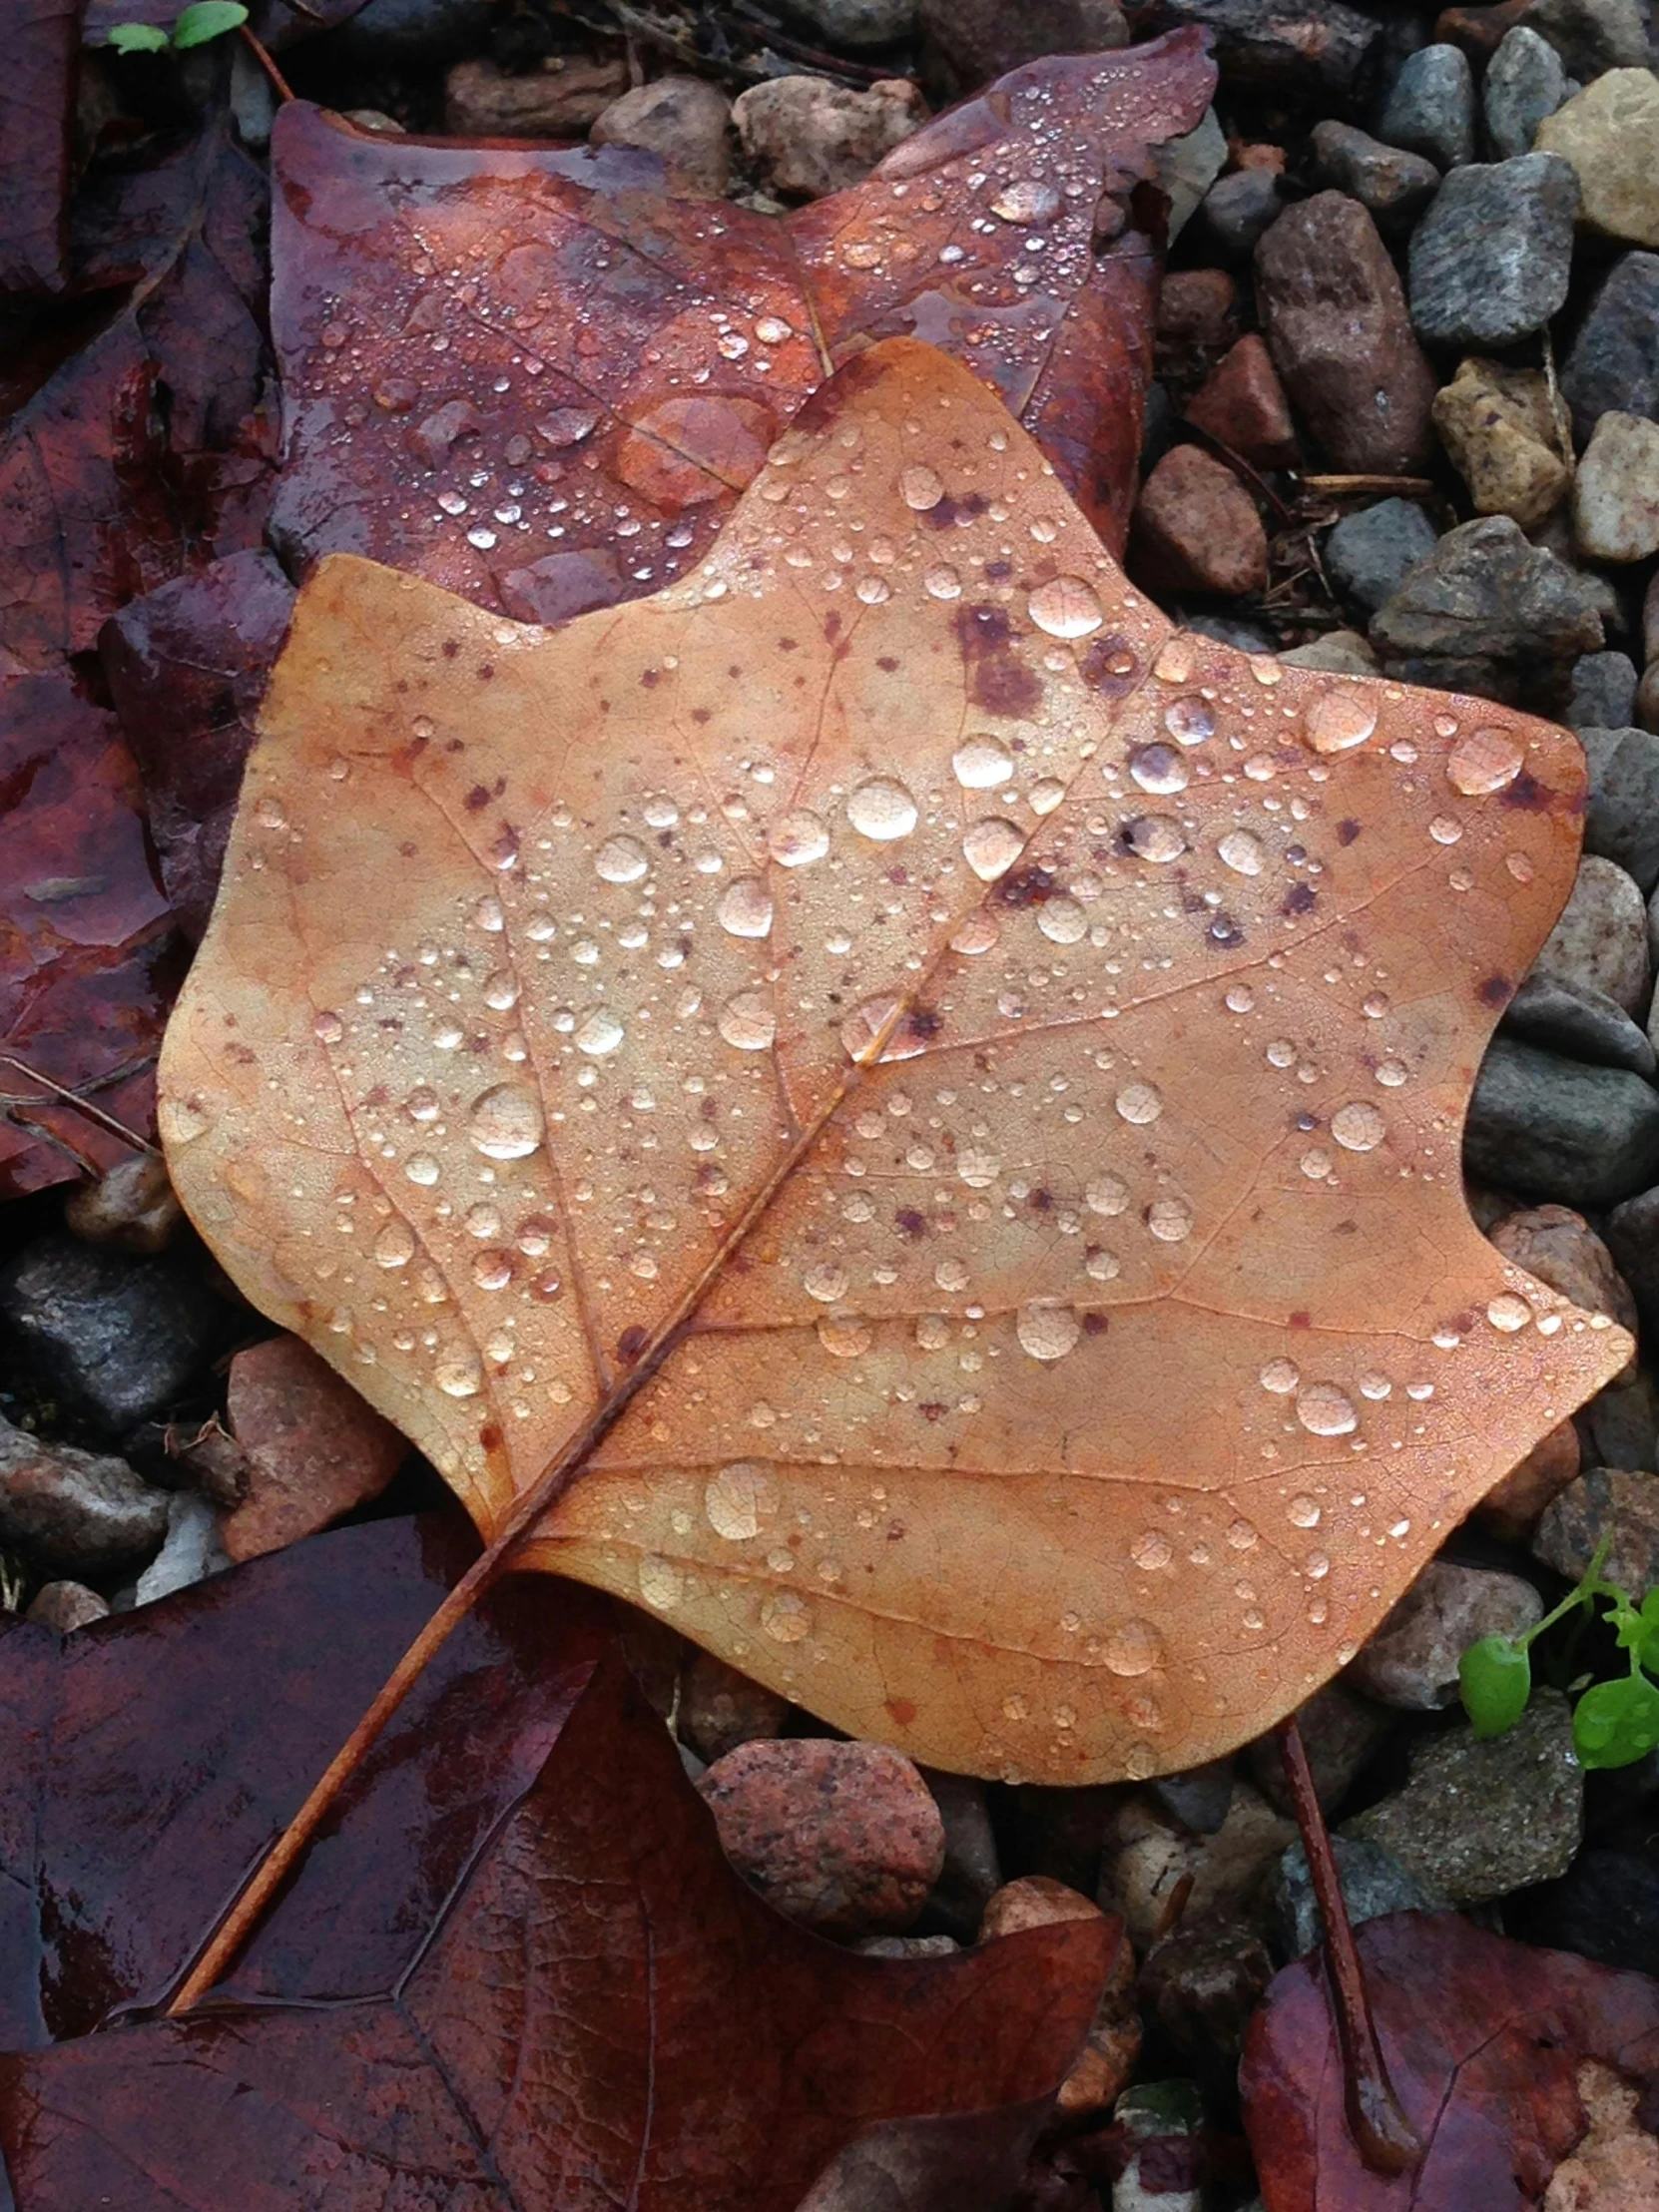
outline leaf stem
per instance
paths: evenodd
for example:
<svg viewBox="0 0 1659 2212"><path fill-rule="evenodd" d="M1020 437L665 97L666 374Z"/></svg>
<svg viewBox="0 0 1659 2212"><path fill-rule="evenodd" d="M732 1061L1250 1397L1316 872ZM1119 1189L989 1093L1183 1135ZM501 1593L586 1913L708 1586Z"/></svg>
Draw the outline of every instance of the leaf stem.
<svg viewBox="0 0 1659 2212"><path fill-rule="evenodd" d="M1599 1579L1601 1569L1611 1545L1612 1533L1604 1534L1581 1580L1559 1601L1557 1605L1531 1628L1511 1640L1518 1651L1527 1652L1534 1641L1578 1604L1593 1610L1593 1598L1610 1590L1622 1599L1625 1594L1614 1585L1603 1585Z"/></svg>
<svg viewBox="0 0 1659 2212"><path fill-rule="evenodd" d="M1424 2146L1401 2107L1389 2079L1372 2014L1335 1857L1295 1714L1278 1726L1281 1757L1324 1929L1328 1988L1344 2069L1348 2125L1364 2162L1375 2172L1389 2174L1404 2172L1419 2164Z"/></svg>

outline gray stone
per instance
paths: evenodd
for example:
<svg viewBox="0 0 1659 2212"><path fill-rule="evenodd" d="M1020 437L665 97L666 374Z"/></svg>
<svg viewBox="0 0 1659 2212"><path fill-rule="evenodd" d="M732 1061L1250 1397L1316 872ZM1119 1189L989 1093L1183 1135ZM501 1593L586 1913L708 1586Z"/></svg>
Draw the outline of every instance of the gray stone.
<svg viewBox="0 0 1659 2212"><path fill-rule="evenodd" d="M1443 171L1474 160L1474 88L1469 62L1460 48L1447 44L1431 44L1410 55L1401 67L1382 111L1377 133L1385 143L1430 160Z"/></svg>
<svg viewBox="0 0 1659 2212"><path fill-rule="evenodd" d="M1278 656L1285 665L1344 675L1375 676L1379 673L1377 658L1367 639L1359 631L1339 629L1301 646L1283 652Z"/></svg>
<svg viewBox="0 0 1659 2212"><path fill-rule="evenodd" d="M1230 615L1202 613L1190 617L1183 627L1213 640L1250 654L1275 653L1278 640L1265 625Z"/></svg>
<svg viewBox="0 0 1659 2212"><path fill-rule="evenodd" d="M1051 54L1093 53L1125 47L1129 42L1129 29L1117 0L1026 0L1012 8L1003 0L919 0L919 18L929 57L956 93L973 92L1024 63Z"/></svg>
<svg viewBox="0 0 1659 2212"><path fill-rule="evenodd" d="M806 18L830 45L857 48L891 43L912 36L917 24L917 0L791 0L792 11Z"/></svg>
<svg viewBox="0 0 1659 2212"><path fill-rule="evenodd" d="M162 1540L168 1523L169 1493L151 1487L124 1460L45 1440L0 1421L0 1535L49 1568L79 1574L102 1574L147 1558Z"/></svg>
<svg viewBox="0 0 1659 2212"><path fill-rule="evenodd" d="M1284 99L1346 107L1365 95L1379 58L1382 36L1378 22L1340 0L1150 0L1135 9L1137 36L1190 24L1208 31L1225 88L1249 88ZM1005 14L1019 13L1015 0L996 0Z"/></svg>
<svg viewBox="0 0 1659 2212"><path fill-rule="evenodd" d="M1648 68L1613 69L1575 95L1538 127L1536 150L1560 155L1574 167L1581 190L1580 220L1587 231L1636 246L1659 249L1659 82Z"/></svg>
<svg viewBox="0 0 1659 2212"><path fill-rule="evenodd" d="M1639 887L1618 863L1598 854L1586 854L1580 861L1570 898L1535 961L1536 969L1607 994L1634 1015L1645 1011L1650 997L1646 908Z"/></svg>
<svg viewBox="0 0 1659 2212"><path fill-rule="evenodd" d="M1638 685L1635 707L1635 720L1640 727L1652 731L1659 731L1659 661L1649 663Z"/></svg>
<svg viewBox="0 0 1659 2212"><path fill-rule="evenodd" d="M1647 67L1651 58L1642 0L1533 0L1522 16L1522 24L1547 39L1560 55L1569 74L1586 84L1609 69Z"/></svg>
<svg viewBox="0 0 1659 2212"><path fill-rule="evenodd" d="M495 13L491 0L369 0L333 36L353 60L382 64L439 63L486 43Z"/></svg>
<svg viewBox="0 0 1659 2212"><path fill-rule="evenodd" d="M1327 118L1315 126L1312 142L1318 184L1344 192L1368 209L1384 239L1404 237L1438 189L1441 175L1431 162L1418 155L1387 146L1353 125Z"/></svg>
<svg viewBox="0 0 1659 2212"><path fill-rule="evenodd" d="M1444 1905L1380 1844L1341 1834L1331 1840L1350 1923L1357 1926L1372 1918L1402 1911L1433 1911ZM1304 1956L1322 1940L1324 1932L1304 1848L1300 1842L1288 1848L1280 1865L1271 1901L1268 1934L1271 1946L1282 1963Z"/></svg>
<svg viewBox="0 0 1659 2212"><path fill-rule="evenodd" d="M781 1694L753 1680L712 1653L693 1650L681 1673L678 1724L681 1737L707 1762L715 1761L744 1742L773 1739L782 1734L791 1707Z"/></svg>
<svg viewBox="0 0 1659 2212"><path fill-rule="evenodd" d="M1169 1816L1195 1835L1215 1834L1224 1824L1231 1806L1236 1777L1231 1755L1152 1780L1147 1786L1149 1793Z"/></svg>
<svg viewBox="0 0 1659 2212"><path fill-rule="evenodd" d="M1583 653L1603 647L1603 627L1590 586L1567 564L1530 542L1508 516L1490 516L1457 526L1440 537L1429 557L1416 565L1373 619L1370 635L1387 675L1433 688L1469 692L1544 714L1566 702L1572 666Z"/></svg>
<svg viewBox="0 0 1659 2212"><path fill-rule="evenodd" d="M1576 1416L1583 1440L1583 1457L1607 1469L1648 1470L1654 1466L1656 1440L1659 1436L1659 1403L1651 1377L1638 1367L1627 1381L1613 1382L1596 1393Z"/></svg>
<svg viewBox="0 0 1659 2212"><path fill-rule="evenodd" d="M1488 65L1482 93L1486 131L1498 160L1512 159L1531 151L1538 124L1558 108L1566 97L1567 73L1556 50L1533 30L1518 24L1505 35Z"/></svg>
<svg viewBox="0 0 1659 2212"><path fill-rule="evenodd" d="M1659 1332L1659 1189L1646 1189L1613 1208L1603 1224L1604 1239L1621 1274L1636 1298L1644 1331Z"/></svg>
<svg viewBox="0 0 1659 2212"><path fill-rule="evenodd" d="M1466 1726L1416 1740L1404 1789L1348 1822L1343 1833L1379 1844L1422 1885L1460 1907L1498 1897L1560 1875L1570 1862L1582 1836L1582 1776L1572 1747L1571 1710L1561 1692L1540 1687L1520 1720L1506 1734L1478 1742Z"/></svg>
<svg viewBox="0 0 1659 2212"><path fill-rule="evenodd" d="M1296 1716L1319 1803L1328 1817L1338 1811L1360 1775L1395 1726L1393 1713L1363 1695L1342 1678L1328 1683L1297 1709ZM1248 1746L1247 1760L1251 1776L1266 1799L1281 1813L1293 1813L1278 1735L1271 1731Z"/></svg>
<svg viewBox="0 0 1659 2212"><path fill-rule="evenodd" d="M1564 303L1569 283L1575 219L1580 201L1578 180L1570 164L1553 154L1536 153L1495 164L1471 165L1451 173L1411 237L1408 258L1410 312L1417 333L1426 343L1455 348L1511 346L1543 327Z"/></svg>
<svg viewBox="0 0 1659 2212"><path fill-rule="evenodd" d="M1163 142L1153 150L1158 182L1169 201L1168 238L1171 245L1196 212L1214 181L1219 177L1227 158L1227 138L1212 106L1192 132Z"/></svg>
<svg viewBox="0 0 1659 2212"><path fill-rule="evenodd" d="M1610 1541L1602 1572L1637 1597L1659 1584L1659 1476L1650 1471L1595 1466L1584 1471L1548 1505L1534 1530L1531 1546L1534 1556L1572 1582L1582 1578L1602 1541Z"/></svg>
<svg viewBox="0 0 1659 2212"><path fill-rule="evenodd" d="M1601 415L1610 411L1659 418L1659 254L1632 251L1619 258L1602 283L1574 337L1561 374L1561 390L1572 411L1575 435L1580 445L1587 444Z"/></svg>
<svg viewBox="0 0 1659 2212"><path fill-rule="evenodd" d="M1571 691L1565 717L1567 724L1583 738L1587 731L1619 732L1631 727L1638 680L1637 668L1627 655L1612 650L1583 656L1573 667Z"/></svg>
<svg viewBox="0 0 1659 2212"><path fill-rule="evenodd" d="M731 103L717 87L704 80L682 76L667 76L628 91L605 108L590 127L591 144L635 147L657 154L664 164L670 189L680 195L717 197L725 193L731 174Z"/></svg>
<svg viewBox="0 0 1659 2212"><path fill-rule="evenodd" d="M1659 736L1637 727L1577 727L1584 748L1590 779L1589 804L1585 827L1585 850L1617 862L1647 895L1659 885ZM1618 661L1634 676L1631 664L1621 655L1600 655L1594 659Z"/></svg>
<svg viewBox="0 0 1659 2212"><path fill-rule="evenodd" d="M1645 1032L1617 1002L1602 992L1573 984L1546 972L1535 972L1522 980L1501 1019L1500 1031L1571 1059L1628 1070L1651 1081L1659 1062Z"/></svg>
<svg viewBox="0 0 1659 2212"><path fill-rule="evenodd" d="M17 1354L28 1364L30 1388L53 1397L61 1416L104 1436L116 1435L165 1406L200 1366L224 1324L226 1309L207 1286L198 1267L168 1255L136 1258L52 1235L26 1247L0 1270L0 1311Z"/></svg>
<svg viewBox="0 0 1659 2212"><path fill-rule="evenodd" d="M847 89L820 77L797 75L770 79L748 88L734 103L733 116L743 148L768 191L793 198L818 199L860 182L885 155L915 131L926 115L918 88L903 80L881 80L864 90Z"/></svg>
<svg viewBox="0 0 1659 2212"><path fill-rule="evenodd" d="M944 1861L922 1913L922 1928L929 1932L943 1931L961 1941L971 1941L977 1936L985 1905L1002 1884L997 1846L987 1807L985 1784L977 1778L924 1768L920 1771L937 1807L944 1830Z"/></svg>
<svg viewBox="0 0 1659 2212"><path fill-rule="evenodd" d="M1464 1133L1464 1156L1469 1171L1480 1180L1578 1207L1607 1208L1649 1186L1659 1177L1659 1092L1628 1070L1570 1061L1500 1034L1489 1047L1477 1080Z"/></svg>
<svg viewBox="0 0 1659 2212"><path fill-rule="evenodd" d="M1325 562L1335 583L1370 613L1374 613L1397 591L1406 573L1433 552L1438 536L1420 504L1392 496L1345 517L1332 530L1325 544Z"/></svg>
<svg viewBox="0 0 1659 2212"><path fill-rule="evenodd" d="M1458 1662L1465 1648L1489 1634L1516 1636L1533 1627L1542 1616L1543 1604L1534 1586L1516 1575L1437 1559L1431 1560L1376 1629L1346 1673L1354 1685L1382 1704L1404 1710L1437 1710L1457 1703L1459 1695Z"/></svg>
<svg viewBox="0 0 1659 2212"><path fill-rule="evenodd" d="M160 1551L138 1579L133 1600L135 1607L152 1603L224 1570L232 1563L219 1540L218 1521L213 1507L205 1499L181 1491L169 1500L166 1536Z"/></svg>
<svg viewBox="0 0 1659 2212"><path fill-rule="evenodd" d="M35 1594L24 1617L32 1623L50 1628L60 1635L67 1635L109 1615L111 1608L101 1595L84 1584L73 1580L61 1579L44 1584Z"/></svg>
<svg viewBox="0 0 1659 2212"><path fill-rule="evenodd" d="M1279 179L1270 171L1251 168L1220 178L1205 195L1203 209L1205 222L1220 251L1230 259L1246 259L1282 210Z"/></svg>
<svg viewBox="0 0 1659 2212"><path fill-rule="evenodd" d="M1659 550L1659 422L1615 410L1602 414L1579 464L1573 491L1573 529L1578 550L1593 560L1623 564L1646 559Z"/></svg>
<svg viewBox="0 0 1659 2212"><path fill-rule="evenodd" d="M962 1946L954 1936L943 1934L928 1936L880 1936L861 1937L850 1946L857 1954L887 1959L907 1959L949 1956L958 1953Z"/></svg>

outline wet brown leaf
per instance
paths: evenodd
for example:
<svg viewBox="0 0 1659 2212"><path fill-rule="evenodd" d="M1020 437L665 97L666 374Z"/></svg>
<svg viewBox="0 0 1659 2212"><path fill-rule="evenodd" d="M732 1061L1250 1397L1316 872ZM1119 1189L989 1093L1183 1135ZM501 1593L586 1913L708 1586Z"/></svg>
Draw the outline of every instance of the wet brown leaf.
<svg viewBox="0 0 1659 2212"><path fill-rule="evenodd" d="M66 205L69 185L79 0L20 0L6 21L6 72L0 80L0 291L55 292L66 282Z"/></svg>
<svg viewBox="0 0 1659 2212"><path fill-rule="evenodd" d="M283 547L303 560L328 550L370 554L521 618L547 622L646 593L695 568L773 440L830 369L877 337L911 332L957 354L1003 395L1111 542L1119 544L1134 493L1158 260L1136 184L1152 175L1149 148L1199 122L1215 80L1198 34L1187 32L1131 52L1045 59L1022 68L907 140L859 187L776 218L724 202L667 199L656 158L619 149L514 149L362 134L302 102L283 108L274 138L273 319L289 412L287 458L274 524Z"/></svg>
<svg viewBox="0 0 1659 2212"><path fill-rule="evenodd" d="M1260 662L1170 626L1135 595L1027 436L973 375L934 349L897 339L844 368L773 452L702 569L654 598L542 635L361 561L325 563L304 593L264 714L218 909L165 1048L165 1129L176 1187L253 1302L319 1348L448 1474L486 1531L552 1465L571 1477L530 1556L653 1605L682 1630L853 1734L886 1738L946 1768L1075 1782L1188 1766L1258 1733L1346 1660L1476 1498L1628 1356L1628 1340L1530 1280L1479 1237L1461 1200L1458 1131L1484 1040L1572 882L1585 772L1570 735L1485 704Z"/></svg>

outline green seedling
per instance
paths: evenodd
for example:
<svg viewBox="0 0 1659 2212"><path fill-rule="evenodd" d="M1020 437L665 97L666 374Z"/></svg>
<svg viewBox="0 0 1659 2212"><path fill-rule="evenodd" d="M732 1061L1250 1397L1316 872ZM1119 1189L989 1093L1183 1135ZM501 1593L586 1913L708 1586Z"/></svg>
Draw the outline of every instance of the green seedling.
<svg viewBox="0 0 1659 2212"><path fill-rule="evenodd" d="M109 44L123 54L189 50L237 29L248 20L248 8L238 0L195 0L177 17L170 32L158 26L142 23L117 24L109 32Z"/></svg>

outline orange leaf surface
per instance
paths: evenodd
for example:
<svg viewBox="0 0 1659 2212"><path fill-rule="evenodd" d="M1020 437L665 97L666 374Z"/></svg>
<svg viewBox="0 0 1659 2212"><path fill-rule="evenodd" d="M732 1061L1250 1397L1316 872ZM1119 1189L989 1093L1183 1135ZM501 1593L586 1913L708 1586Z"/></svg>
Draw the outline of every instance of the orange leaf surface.
<svg viewBox="0 0 1659 2212"><path fill-rule="evenodd" d="M1345 1661L1454 1524L1531 1443L1619 1369L1629 1344L1508 1264L1476 1233L1460 1195L1459 1128L1484 1040L1566 896L1579 839L1583 758L1569 734L1485 703L1284 667L1172 628L1131 590L1030 439L970 372L929 346L894 339L843 368L778 444L701 569L657 596L543 634L351 557L324 562L302 594L266 706L214 919L166 1041L163 1120L176 1187L217 1254L258 1305L319 1348L447 1473L486 1533L550 1465L571 1476L526 1556L632 1597L830 1721L953 1769L1079 1782L1188 1766L1260 1731Z"/></svg>

